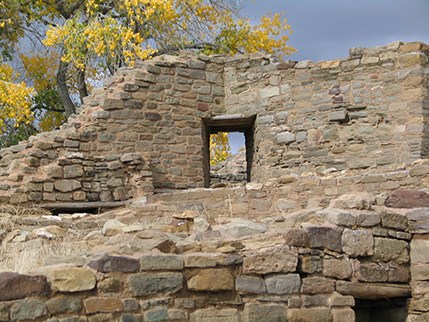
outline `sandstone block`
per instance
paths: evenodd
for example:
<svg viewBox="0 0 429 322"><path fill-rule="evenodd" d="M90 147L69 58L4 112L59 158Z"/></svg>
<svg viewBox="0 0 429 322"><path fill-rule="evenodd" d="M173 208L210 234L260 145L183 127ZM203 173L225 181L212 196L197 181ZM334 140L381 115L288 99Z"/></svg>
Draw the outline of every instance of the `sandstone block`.
<svg viewBox="0 0 429 322"><path fill-rule="evenodd" d="M429 244L429 240L423 239L418 239L415 238L411 241L410 246L411 264L424 264L429 263L429 254L428 250Z"/></svg>
<svg viewBox="0 0 429 322"><path fill-rule="evenodd" d="M371 212L360 212L355 215L357 219L357 225L363 227L370 227L378 225L381 221L380 217L378 214Z"/></svg>
<svg viewBox="0 0 429 322"><path fill-rule="evenodd" d="M268 87L260 90L260 94L261 98L269 98L274 96L278 96L280 94L280 90L279 87Z"/></svg>
<svg viewBox="0 0 429 322"><path fill-rule="evenodd" d="M239 314L237 309L229 308L223 309L209 308L204 309L200 309L190 314L190 322L239 322Z"/></svg>
<svg viewBox="0 0 429 322"><path fill-rule="evenodd" d="M45 296L49 294L50 289L45 276L32 276L9 272L2 272L0 275L0 301L5 301L19 299L31 296Z"/></svg>
<svg viewBox="0 0 429 322"><path fill-rule="evenodd" d="M81 311L82 307L81 299L79 297L69 296L60 296L49 299L46 303L45 303L48 310L51 314L56 315L66 313L78 313Z"/></svg>
<svg viewBox="0 0 429 322"><path fill-rule="evenodd" d="M275 247L270 249L262 251L248 253L243 260L243 274L258 274L281 273L295 272L297 266L298 258L298 253L297 249L290 248L286 245Z"/></svg>
<svg viewBox="0 0 429 322"><path fill-rule="evenodd" d="M144 255L140 257L140 266L141 270L180 270L184 268L184 263L182 257L175 255Z"/></svg>
<svg viewBox="0 0 429 322"><path fill-rule="evenodd" d="M188 280L187 285L190 290L199 291L210 291L212 292L228 290L234 290L234 277L230 270L225 268L221 268L219 269L206 269L202 270Z"/></svg>
<svg viewBox="0 0 429 322"><path fill-rule="evenodd" d="M288 309L288 315L287 321L295 321L316 322L332 322L331 312L330 312L329 308L301 308L297 309Z"/></svg>
<svg viewBox="0 0 429 322"><path fill-rule="evenodd" d="M334 291L334 287L335 281L332 279L324 277L316 276L310 276L312 277L307 277L302 279L302 283L301 292L305 294L331 293Z"/></svg>
<svg viewBox="0 0 429 322"><path fill-rule="evenodd" d="M298 270L301 272L305 273L310 274L323 271L322 270L322 259L318 256L303 256L300 259Z"/></svg>
<svg viewBox="0 0 429 322"><path fill-rule="evenodd" d="M285 239L287 245L297 247L308 247L309 242L307 232L303 229L287 229L285 233L283 235Z"/></svg>
<svg viewBox="0 0 429 322"><path fill-rule="evenodd" d="M82 177L84 174L83 167L80 165L70 165L64 167L64 178L66 179Z"/></svg>
<svg viewBox="0 0 429 322"><path fill-rule="evenodd" d="M420 209L414 209L407 213L406 216L408 218L408 222L409 230L412 233L425 233L429 231L429 209L425 209L424 208Z"/></svg>
<svg viewBox="0 0 429 322"><path fill-rule="evenodd" d="M119 318L119 322L142 322L142 318L140 314L136 314L124 313Z"/></svg>
<svg viewBox="0 0 429 322"><path fill-rule="evenodd" d="M337 259L333 258L331 259L324 259L323 262L323 275L329 277L333 277L339 279L348 279L351 277L352 271L352 266L350 260L344 258L342 259Z"/></svg>
<svg viewBox="0 0 429 322"><path fill-rule="evenodd" d="M220 227L220 231L224 234L237 238L243 237L249 235L264 233L267 229L266 225L259 224L247 219L235 218L228 223Z"/></svg>
<svg viewBox="0 0 429 322"><path fill-rule="evenodd" d="M262 294L266 292L266 289L264 279L260 277L252 276L246 276L242 275L236 277L236 281L235 282L236 286L236 290L240 293L247 294L247 293L254 294Z"/></svg>
<svg viewBox="0 0 429 322"><path fill-rule="evenodd" d="M345 110L338 110L340 111L330 112L328 116L328 120L331 121L344 122L348 120L348 112Z"/></svg>
<svg viewBox="0 0 429 322"><path fill-rule="evenodd" d="M134 258L122 256L111 256L106 254L101 257L97 259L90 260L87 265L92 268L96 270L104 273L111 272L121 272L130 273L135 272L139 270L139 261Z"/></svg>
<svg viewBox="0 0 429 322"><path fill-rule="evenodd" d="M159 293L174 293L183 288L183 274L181 273L166 272L154 273L146 273L139 273L128 276L128 284L133 295L138 296L144 296Z"/></svg>
<svg viewBox="0 0 429 322"><path fill-rule="evenodd" d="M345 296L336 292L332 294L329 299L329 305L334 307L337 306L354 306L355 304L355 300L353 296Z"/></svg>
<svg viewBox="0 0 429 322"><path fill-rule="evenodd" d="M326 226L328 225L320 226L310 225L304 228L307 232L309 239L310 247L313 248L327 249L339 252L342 250L341 244L341 240L342 230L336 227L332 226Z"/></svg>
<svg viewBox="0 0 429 322"><path fill-rule="evenodd" d="M404 241L386 238L375 238L374 249L374 259L379 260L385 262L393 261L398 264L403 264L408 262L409 260L408 247L408 243Z"/></svg>
<svg viewBox="0 0 429 322"><path fill-rule="evenodd" d="M296 138L295 134L294 134L290 132L283 132L278 134L277 133L276 140L277 138L277 143L282 144L288 144L293 142L297 139Z"/></svg>
<svg viewBox="0 0 429 322"><path fill-rule="evenodd" d="M410 268L393 265L389 265L388 276L388 281L391 282L398 282L400 283L409 282L410 278Z"/></svg>
<svg viewBox="0 0 429 322"><path fill-rule="evenodd" d="M353 309L349 308L335 308L334 310L333 308L331 312L332 316L332 322L340 322L351 321L355 321L355 312Z"/></svg>
<svg viewBox="0 0 429 322"><path fill-rule="evenodd" d="M34 320L41 317L46 315L47 313L46 307L43 302L39 300L29 299L25 299L14 303L10 309L10 317L12 321L30 320Z"/></svg>
<svg viewBox="0 0 429 322"><path fill-rule="evenodd" d="M353 257L365 256L369 256L373 255L374 239L371 232L363 230L357 230L345 229L342 236L342 243L343 251L347 254Z"/></svg>
<svg viewBox="0 0 429 322"><path fill-rule="evenodd" d="M425 54L418 52L413 52L411 53L407 53L399 56L398 58L398 62L403 66L412 66L420 64L425 64L428 62L428 58Z"/></svg>
<svg viewBox="0 0 429 322"><path fill-rule="evenodd" d="M123 109L124 107L124 101L120 99L106 98L103 103L102 106L104 109L104 110L108 110Z"/></svg>
<svg viewBox="0 0 429 322"><path fill-rule="evenodd" d="M398 190L400 191L395 191L390 194L385 203L386 207L397 208L412 208L425 207L429 207L429 194L425 192L416 190Z"/></svg>
<svg viewBox="0 0 429 322"><path fill-rule="evenodd" d="M51 285L52 291L69 292L76 292L90 290L94 289L96 283L96 279L92 271L86 268L82 268L70 266L65 266L61 265L55 266L56 265L39 268L37 271L42 273L47 276L48 281Z"/></svg>
<svg viewBox="0 0 429 322"><path fill-rule="evenodd" d="M371 205L375 204L375 198L369 194L365 192L353 192L344 194L337 198L332 200L330 203L330 207L334 208L347 209L356 209L361 210L370 209Z"/></svg>
<svg viewBox="0 0 429 322"><path fill-rule="evenodd" d="M396 229L401 230L406 230L408 226L408 222L407 217L399 214L386 212L381 213L381 219L382 225L383 227Z"/></svg>
<svg viewBox="0 0 429 322"><path fill-rule="evenodd" d="M75 190L81 188L81 184L79 181L75 180L57 180L59 181L55 181L54 184L55 189L61 192L70 192Z"/></svg>
<svg viewBox="0 0 429 322"><path fill-rule="evenodd" d="M378 264L374 263L358 263L357 265L356 276L359 281L370 282L384 282L388 280L388 272L387 268Z"/></svg>
<svg viewBox="0 0 429 322"><path fill-rule="evenodd" d="M169 318L167 309L162 307L158 307L160 308L156 308L150 309L144 312L144 321L151 322L165 321Z"/></svg>
<svg viewBox="0 0 429 322"><path fill-rule="evenodd" d="M261 303L246 303L242 315L242 322L256 322L265 321L269 322L280 321L286 321L287 317L287 310L285 305L283 304L269 303L265 304Z"/></svg>
<svg viewBox="0 0 429 322"><path fill-rule="evenodd" d="M95 297L91 297L84 300L84 304L86 313L90 314L95 313L108 313L119 312L123 310L123 305L120 299L118 298L111 298Z"/></svg>
<svg viewBox="0 0 429 322"><path fill-rule="evenodd" d="M322 219L327 221L335 225L342 226L355 226L357 221L356 217L353 214L346 210L333 208L326 208L328 209L321 210L316 212L316 215Z"/></svg>
<svg viewBox="0 0 429 322"><path fill-rule="evenodd" d="M286 294L295 294L299 293L301 283L300 274L278 274L276 275L269 275L265 277L265 282L268 295L269 294L275 294L279 295Z"/></svg>

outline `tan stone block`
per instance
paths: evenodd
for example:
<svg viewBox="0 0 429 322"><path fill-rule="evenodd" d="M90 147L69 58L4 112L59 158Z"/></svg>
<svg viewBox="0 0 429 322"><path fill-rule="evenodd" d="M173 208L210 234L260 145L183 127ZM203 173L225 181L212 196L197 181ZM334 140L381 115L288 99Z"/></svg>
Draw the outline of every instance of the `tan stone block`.
<svg viewBox="0 0 429 322"><path fill-rule="evenodd" d="M119 312L123 310L123 305L120 299L118 298L109 298L95 297L91 297L85 300L84 299L84 304L86 312L87 313L89 314L94 313L108 313Z"/></svg>
<svg viewBox="0 0 429 322"><path fill-rule="evenodd" d="M335 308L331 310L332 318L332 322L350 322L355 321L355 313L353 309L349 308Z"/></svg>
<svg viewBox="0 0 429 322"><path fill-rule="evenodd" d="M76 292L90 290L94 289L96 283L96 279L92 271L86 268L82 268L65 265L56 265L39 268L35 271L46 276L48 281L51 285L52 291L69 292Z"/></svg>
<svg viewBox="0 0 429 322"><path fill-rule="evenodd" d="M194 276L190 278L187 282L188 288L195 291L213 291L234 290L234 277L230 270L225 268L219 269L206 269L202 270Z"/></svg>

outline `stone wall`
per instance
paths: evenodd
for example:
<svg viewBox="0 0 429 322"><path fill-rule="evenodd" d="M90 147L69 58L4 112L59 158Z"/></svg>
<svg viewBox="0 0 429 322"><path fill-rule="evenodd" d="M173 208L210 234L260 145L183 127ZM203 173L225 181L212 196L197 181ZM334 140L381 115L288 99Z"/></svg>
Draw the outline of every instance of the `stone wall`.
<svg viewBox="0 0 429 322"><path fill-rule="evenodd" d="M354 321L354 311L355 299L406 298L410 296L409 243L411 236L407 231L407 217L391 212L356 212L352 214L341 214L331 208L319 213L320 224L306 222L297 227L263 233L258 224L241 229L236 222L222 228L231 235L217 244L206 240L207 247L211 246L210 252L189 247L175 249L180 254L155 252L134 257L101 255L89 258L83 267L70 264L41 267L29 275L0 272L0 321L165 321L286 321L334 321Z"/></svg>
<svg viewBox="0 0 429 322"><path fill-rule="evenodd" d="M140 63L134 68L123 68L101 88L87 98L78 115L73 117L58 131L40 134L25 142L0 152L0 197L3 202L101 201L124 200L133 197L167 189L185 189L209 186L208 143L207 121L216 116L238 114L238 118L256 116L253 135L247 134L252 146L247 152L251 170L251 180L262 182L290 173L301 174L310 171L322 172L326 170L363 169L410 163L426 155L428 146L427 113L429 99L428 88L428 46L420 43L394 43L383 47L365 49L359 48L351 49L348 59L325 62L274 62L271 57L257 54L232 57L214 56L186 56L180 57L162 56L150 61ZM222 117L215 123L222 127Z"/></svg>
<svg viewBox="0 0 429 322"><path fill-rule="evenodd" d="M226 95L225 102L227 113L241 113L245 115L257 115L255 126L255 154L252 169L252 178L261 181L278 176L291 169L297 173L331 168L342 169L360 169L391 164L408 163L427 154L427 112L429 95L427 86L428 74L428 46L418 43L403 44L398 42L386 46L373 48L352 48L347 59L314 63L310 61L271 63L268 57L249 55L245 61L242 57L227 59L225 67L225 83Z"/></svg>

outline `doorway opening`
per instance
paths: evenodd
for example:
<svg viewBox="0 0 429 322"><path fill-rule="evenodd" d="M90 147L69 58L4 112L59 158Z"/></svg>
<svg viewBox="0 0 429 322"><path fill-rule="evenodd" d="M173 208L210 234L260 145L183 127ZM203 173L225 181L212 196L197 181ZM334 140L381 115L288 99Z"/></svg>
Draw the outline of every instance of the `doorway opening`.
<svg viewBox="0 0 429 322"><path fill-rule="evenodd" d="M241 115L223 115L204 120L203 133L204 151L203 155L204 169L204 187L210 187L229 186L251 181L251 176L254 148L254 123L256 116L244 117ZM227 156L224 152L225 160L219 160L223 158L216 157L223 153L218 150L225 147L225 139L227 147L233 145L235 154ZM218 145L214 144L214 138L218 140ZM236 148L241 145L242 149Z"/></svg>
<svg viewBox="0 0 429 322"><path fill-rule="evenodd" d="M354 309L355 313L355 322L382 322L386 321L393 322L405 322L407 317L407 298L392 298L390 299L379 299L373 300L355 299L355 305Z"/></svg>

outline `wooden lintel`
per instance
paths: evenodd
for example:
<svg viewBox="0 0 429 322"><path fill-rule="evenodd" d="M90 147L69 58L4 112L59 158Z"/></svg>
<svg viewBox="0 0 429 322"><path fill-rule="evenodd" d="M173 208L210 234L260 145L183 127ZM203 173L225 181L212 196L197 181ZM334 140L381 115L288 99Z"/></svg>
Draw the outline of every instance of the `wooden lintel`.
<svg viewBox="0 0 429 322"><path fill-rule="evenodd" d="M105 202L100 201L98 202L73 202L53 203L49 203L41 204L40 207L46 209L57 212L60 211L84 211L89 209L108 208L115 208L123 206L129 202L125 201Z"/></svg>
<svg viewBox="0 0 429 322"><path fill-rule="evenodd" d="M341 294L346 295L350 295L356 298L363 299L384 299L388 298L409 297L411 296L411 288L409 285L388 283L358 283L343 281L337 281L336 286L336 290Z"/></svg>

